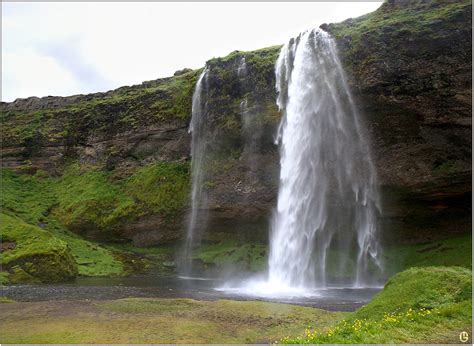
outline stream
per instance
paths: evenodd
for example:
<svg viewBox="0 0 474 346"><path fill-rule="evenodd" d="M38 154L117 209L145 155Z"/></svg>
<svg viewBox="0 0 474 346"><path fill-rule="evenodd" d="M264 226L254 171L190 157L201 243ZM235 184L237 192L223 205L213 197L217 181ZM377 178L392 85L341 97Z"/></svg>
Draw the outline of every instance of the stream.
<svg viewBox="0 0 474 346"><path fill-rule="evenodd" d="M313 307L335 311L353 311L368 302L375 293L380 289L376 288L353 288L335 287L314 291L314 294L292 297L263 297L254 296L249 292L243 292L239 290L218 289L224 285L224 280L214 279L182 277L163 277L144 275L138 276L110 278L92 277L81 277L69 283L51 284L23 284L2 286L0 295L17 301L79 300L85 299L92 300L109 300L133 297L152 298L189 298L199 300L215 300L220 299L243 300L257 300L273 302L294 304Z"/></svg>

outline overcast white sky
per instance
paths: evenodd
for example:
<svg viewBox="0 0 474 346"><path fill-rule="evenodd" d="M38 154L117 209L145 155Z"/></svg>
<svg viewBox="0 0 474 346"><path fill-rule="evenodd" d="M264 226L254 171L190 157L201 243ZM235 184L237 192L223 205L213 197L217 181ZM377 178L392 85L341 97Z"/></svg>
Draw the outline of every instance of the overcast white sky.
<svg viewBox="0 0 474 346"><path fill-rule="evenodd" d="M235 50L252 50L283 43L300 32L327 23L336 22L370 12L380 6L381 2L248 3L13 3L2 2L2 101L12 101L18 97L57 95L62 96L108 90L122 86L172 75L175 71L186 67L193 68L203 67L205 61L215 57L224 56Z"/></svg>

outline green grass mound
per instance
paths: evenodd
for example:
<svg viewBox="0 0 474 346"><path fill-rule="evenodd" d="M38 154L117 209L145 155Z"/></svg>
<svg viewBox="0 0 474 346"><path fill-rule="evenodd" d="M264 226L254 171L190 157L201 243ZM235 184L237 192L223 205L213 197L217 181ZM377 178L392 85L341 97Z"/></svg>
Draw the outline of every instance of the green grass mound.
<svg viewBox="0 0 474 346"><path fill-rule="evenodd" d="M72 256L74 265L78 268L70 273L87 276L102 276L121 275L123 271L123 265L114 255L111 251L97 244L83 239L77 235L67 230L50 212L57 204L57 197L55 193L57 178L16 174L5 168L1 173L2 183L0 187L2 198L2 224L1 231L4 244L9 243L0 255L3 270L9 270L0 272L0 283L38 281L48 282L69 280L69 275L58 275L64 269L60 264L57 275L48 274L44 277L40 277L40 272L36 272L36 276L32 276L32 267L49 268L46 254L57 253L67 252L68 259ZM12 264L17 262L22 264Z"/></svg>
<svg viewBox="0 0 474 346"><path fill-rule="evenodd" d="M10 282L56 282L69 280L76 276L77 272L77 267L71 252L66 243L38 227L26 223L19 219L5 214L1 214L1 225L2 241L4 248L1 254L0 261L3 269L9 272L8 278Z"/></svg>
<svg viewBox="0 0 474 346"><path fill-rule="evenodd" d="M303 335L295 337L285 337L278 343L301 343L306 344L319 343L458 343L459 332L470 331L472 324L472 274L470 270L458 267L426 267L424 268L411 268L392 277L381 291L366 305L332 327L324 329L308 328Z"/></svg>

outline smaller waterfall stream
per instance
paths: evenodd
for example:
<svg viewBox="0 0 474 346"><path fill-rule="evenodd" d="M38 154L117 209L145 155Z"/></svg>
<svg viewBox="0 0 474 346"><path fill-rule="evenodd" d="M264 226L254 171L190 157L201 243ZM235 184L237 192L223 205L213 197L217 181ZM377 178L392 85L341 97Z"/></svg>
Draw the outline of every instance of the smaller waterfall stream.
<svg viewBox="0 0 474 346"><path fill-rule="evenodd" d="M192 135L191 144L191 156L192 160L191 171L191 210L188 216L188 221L186 239L183 253L184 263L182 263L182 272L186 274L190 274L192 249L198 243L200 236L200 226L198 221L202 222L204 217L202 212L206 206L207 199L203 189L203 184L205 175L206 141L205 132L207 116L207 103L205 95L207 94L207 82L208 70L206 67L201 74L196 84L192 99L192 114L189 131Z"/></svg>

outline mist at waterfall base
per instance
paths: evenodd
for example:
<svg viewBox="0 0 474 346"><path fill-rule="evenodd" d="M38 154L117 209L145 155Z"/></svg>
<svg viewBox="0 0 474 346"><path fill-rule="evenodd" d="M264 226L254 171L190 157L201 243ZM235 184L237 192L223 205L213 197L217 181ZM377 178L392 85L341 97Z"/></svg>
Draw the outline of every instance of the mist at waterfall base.
<svg viewBox="0 0 474 346"><path fill-rule="evenodd" d="M380 286L383 279L383 265L380 259L380 249L377 240L377 216L380 210L375 173L365 132L362 125L337 54L335 43L326 31L312 30L303 33L288 42L281 50L275 66L277 96L277 104L282 114L276 142L280 145L280 180L277 205L271 222L268 267L268 271L245 279L229 280L215 289L229 294L268 298L321 297L336 289L361 289ZM196 211L207 203L199 187L202 183L202 165L206 154L202 138L206 120L205 102L202 96L207 73L206 68L197 83L193 99L193 114L190 129L193 133L192 148L192 209L188 225L188 235L185 248L188 256L197 242ZM241 102L241 109L244 138L249 131L247 99ZM236 70L239 78L248 74L244 57Z"/></svg>

